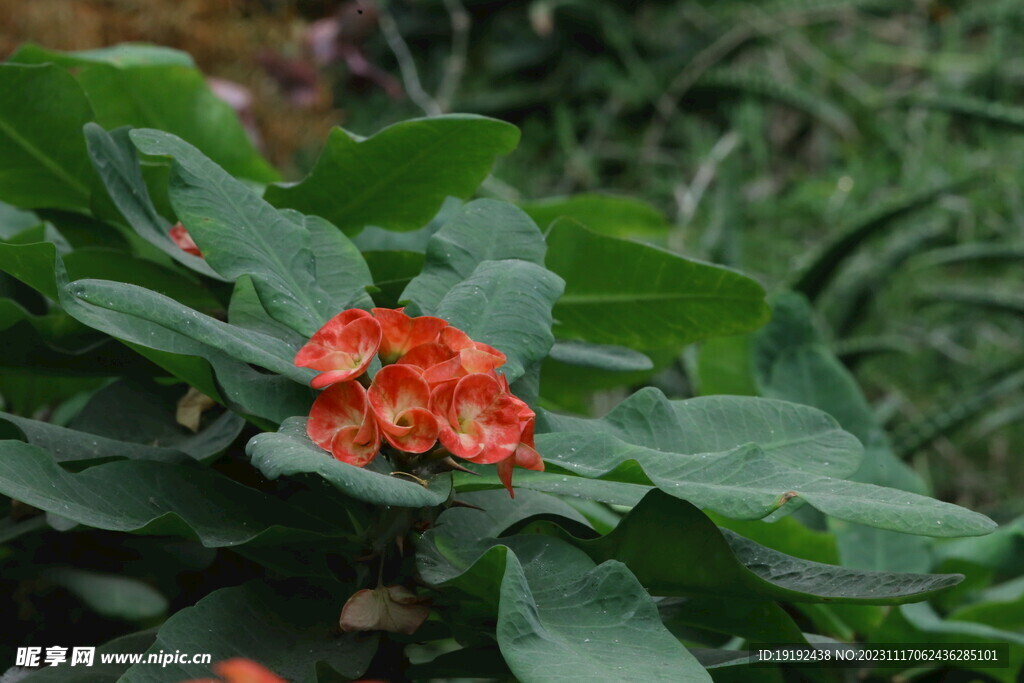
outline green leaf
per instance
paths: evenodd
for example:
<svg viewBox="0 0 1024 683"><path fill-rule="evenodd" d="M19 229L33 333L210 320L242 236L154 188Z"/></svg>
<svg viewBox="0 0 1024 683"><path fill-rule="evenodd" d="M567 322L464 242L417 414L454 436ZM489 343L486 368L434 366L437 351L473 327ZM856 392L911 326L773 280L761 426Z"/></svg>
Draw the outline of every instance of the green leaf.
<svg viewBox="0 0 1024 683"><path fill-rule="evenodd" d="M98 63L124 67L161 65L195 66L192 58L185 52L162 46L139 43L124 43L104 48L65 52L48 49L32 43L27 43L18 47L9 58L10 62L33 64L51 62L64 67L84 66Z"/></svg>
<svg viewBox="0 0 1024 683"><path fill-rule="evenodd" d="M74 76L92 104L96 122L106 129L128 126L159 129L178 136L195 146L231 174L262 182L277 181L280 176L258 153L234 110L214 93L188 56L176 51L152 46L115 46L107 49L64 54L33 48L20 50L11 59L24 63L44 61L57 63L74 71Z"/></svg>
<svg viewBox="0 0 1024 683"><path fill-rule="evenodd" d="M547 462L583 477L653 485L674 496L734 519L762 518L797 497L826 514L875 527L928 536L981 535L996 528L989 518L959 507L914 494L826 476L831 471L842 477L857 467L859 452L856 441L823 412L793 404L741 397L707 397L669 403L655 388L638 392L601 420L545 416L545 428L560 430L537 436L537 447Z"/></svg>
<svg viewBox="0 0 1024 683"><path fill-rule="evenodd" d="M142 581L128 576L111 575L71 568L58 568L42 572L43 578L72 592L93 609L97 614L136 621L160 616L166 611L168 604L166 599L156 590Z"/></svg>
<svg viewBox="0 0 1024 683"><path fill-rule="evenodd" d="M90 105L78 84L64 69L53 65L29 66L5 63L0 65L0 168L0 199L23 208L57 208L82 211L89 209L92 183L92 173L81 134L82 126L94 117Z"/></svg>
<svg viewBox="0 0 1024 683"><path fill-rule="evenodd" d="M810 405L830 413L848 431L856 436L865 446L865 455L861 468L850 478L856 481L891 487L921 494L927 492L924 483L918 475L895 456L887 436L854 378L827 347L814 324L809 303L799 295L784 293L773 298L773 320L752 338L755 373L762 395ZM829 520L830 527L835 531L844 565L866 569L909 571L925 571L928 567L928 544L925 539Z"/></svg>
<svg viewBox="0 0 1024 683"><path fill-rule="evenodd" d="M85 525L101 529L142 534L166 534L198 539L206 547L232 546L252 542L260 543L339 536L342 532L273 497L257 492L203 467L136 460L124 460L95 466L76 474L65 472L46 450L20 441L0 441L0 492L38 508Z"/></svg>
<svg viewBox="0 0 1024 683"><path fill-rule="evenodd" d="M649 356L625 347L594 344L578 341L556 341L550 351L550 358L562 363L574 366L592 368L614 372L635 372L649 370L655 366Z"/></svg>
<svg viewBox="0 0 1024 683"><path fill-rule="evenodd" d="M560 218L571 218L595 232L613 237L628 238L650 238L664 240L670 226L663 215L651 205L633 198L596 194L580 194L572 196L552 198L520 203L520 207L540 226L547 227Z"/></svg>
<svg viewBox="0 0 1024 683"><path fill-rule="evenodd" d="M503 656L517 679L527 681L606 679L612 671L616 676L640 680L709 680L708 676L683 646L664 629L650 596L622 564L614 561L597 566L583 553L559 539L532 534L497 537L511 527L538 516L580 521L580 515L559 500L539 494L525 495L513 501L499 491L465 496L466 501L486 509L451 508L443 513L434 528L426 533L418 544L417 561L421 576L429 583L443 587L447 593L473 596L474 603L497 615L497 639Z"/></svg>
<svg viewBox="0 0 1024 683"><path fill-rule="evenodd" d="M366 289L374 284L369 267L359 250L347 237L334 226L318 216L304 216L295 212L286 212L308 230L311 238L311 248L315 256L315 280L330 297L339 311L351 308L371 309L374 304Z"/></svg>
<svg viewBox="0 0 1024 683"><path fill-rule="evenodd" d="M130 138L128 129L119 129L108 133L95 123L89 123L83 128L90 158L112 201L132 229L140 236L183 265L204 275L219 280L225 279L210 267L204 259L182 250L168 235L172 225L159 214L153 204L142 174L142 170L136 150Z"/></svg>
<svg viewBox="0 0 1024 683"><path fill-rule="evenodd" d="M44 448L52 454L56 462L90 462L108 459L127 459L152 460L166 462L180 462L186 460L185 454L179 450L138 443L133 443L109 438L40 421L0 412L0 419L12 424L21 432L28 443Z"/></svg>
<svg viewBox="0 0 1024 683"><path fill-rule="evenodd" d="M330 317L342 310L343 301L336 301L317 283L311 234L290 216L274 209L240 181L236 180L190 145L179 138L157 130L132 130L130 136L142 153L173 157L170 192L172 204L211 267L223 276L233 280L243 275L251 276L266 310L276 319L309 337Z"/></svg>
<svg viewBox="0 0 1024 683"><path fill-rule="evenodd" d="M670 598L658 601L659 614L666 627L682 640L688 640L694 628L760 642L782 642L799 643L804 641L804 636L797 625L784 609L774 602L755 600L732 599L721 596L708 597ZM709 669L707 662L701 661Z"/></svg>
<svg viewBox="0 0 1024 683"><path fill-rule="evenodd" d="M151 323L180 334L194 341L221 351L238 360L259 365L302 384L306 384L316 374L306 369L295 366L293 362L295 349L279 339L234 326L202 314L156 292L137 286L101 280L78 280L66 286L69 294L87 303Z"/></svg>
<svg viewBox="0 0 1024 683"><path fill-rule="evenodd" d="M241 656L260 663L278 675L295 683L317 683L320 662L347 678L355 679L365 671L377 648L377 637L335 633L338 616L345 598L328 592L308 583L275 585L252 582L241 586L217 590L195 604L174 614L161 626L155 641L145 655L180 652L211 654L213 663ZM174 663L163 666L141 663L128 670L123 680L135 683L174 683L193 678L208 678L212 675L208 665Z"/></svg>
<svg viewBox="0 0 1024 683"><path fill-rule="evenodd" d="M857 470L863 449L853 436L842 430L835 420L820 410L781 401L748 397L718 396L669 401L655 388L644 388L622 402L603 418L594 420L545 414L546 431L556 432L551 437L561 438L560 432L597 433L612 435L624 442L668 453L697 455L723 453L754 444L763 454L779 464L817 474L844 476Z"/></svg>
<svg viewBox="0 0 1024 683"><path fill-rule="evenodd" d="M433 315L445 295L456 285L470 277L476 268L484 261L516 259L543 266L546 249L544 238L534 222L522 211L509 203L487 199L481 199L465 204L427 241L425 261L422 272L411 281L401 296L401 300L412 302L422 314Z"/></svg>
<svg viewBox="0 0 1024 683"><path fill-rule="evenodd" d="M450 115L402 122L386 128L369 138L360 140L339 128L333 129L315 167L304 180L294 185L269 187L265 196L272 204L323 217L351 236L368 224L399 231L415 230L431 219L448 196L468 198L488 174L496 157L512 152L518 142L519 132L514 126L494 119L470 115Z"/></svg>
<svg viewBox="0 0 1024 683"><path fill-rule="evenodd" d="M698 595L798 602L823 602L877 604L896 604L917 600L961 582L963 575L907 574L858 570L800 559L758 544L730 531L720 529L691 504L656 490L649 493L609 534L593 540L580 540L561 534L597 562L613 558L623 562L652 594L673 596Z"/></svg>
<svg viewBox="0 0 1024 683"><path fill-rule="evenodd" d="M288 326L273 319L266 311L249 276L241 276L235 283L228 309L228 322L232 325L244 328L280 339L292 348L298 349L306 342L306 338Z"/></svg>
<svg viewBox="0 0 1024 683"><path fill-rule="evenodd" d="M278 423L293 415L307 413L313 397L311 390L284 376L261 372L215 348L171 329L144 319L88 303L71 295L67 290L68 282L63 263L57 256L51 243L6 248L25 250L17 254L37 271L42 263L51 263L56 275L50 286L56 289L62 308L82 323L116 337L173 374L193 383L204 393L213 397L222 397L230 408L245 415L252 415ZM222 322L205 320L200 336L220 337L218 343L234 344L236 335L220 336ZM209 362L215 368L218 387L213 386L205 367L187 356L196 356ZM172 313L176 310L174 302L167 300L162 302ZM268 362L283 363L283 358L264 358ZM279 340L274 340L272 347L282 353ZM245 330L243 336L252 334Z"/></svg>
<svg viewBox="0 0 1024 683"><path fill-rule="evenodd" d="M763 289L751 279L724 268L686 259L656 247L597 234L567 220L560 220L552 226L547 236L548 247L547 266L566 281L565 293L555 305L556 335L564 339L578 339L600 344L620 345L639 350L678 347L701 339L750 331L764 323L768 316Z"/></svg>
<svg viewBox="0 0 1024 683"><path fill-rule="evenodd" d="M431 479L429 489L404 478L390 476L391 469L382 455L365 468L359 468L340 461L311 441L306 434L306 419L297 417L284 421L278 433L266 433L254 436L245 448L254 465L270 480L283 476L308 473L318 475L352 498L376 504L406 507L422 507L439 505L447 499L451 490L450 476L440 475Z"/></svg>
<svg viewBox="0 0 1024 683"><path fill-rule="evenodd" d="M551 330L551 307L562 291L562 280L541 266L520 259L481 262L469 277L452 288L441 301L434 314L467 333L472 339L495 347L507 356L507 362L501 369L511 383L522 376L528 367L546 356L554 340Z"/></svg>
<svg viewBox="0 0 1024 683"><path fill-rule="evenodd" d="M591 568L586 559L570 552L568 547L548 545L544 547L519 547L517 554L508 554L502 583L497 628L497 638L502 654L513 673L522 681L561 681L598 680L609 677L645 680L710 681L711 677L683 645L665 629L656 608L638 580L620 562L610 561Z"/></svg>
<svg viewBox="0 0 1024 683"><path fill-rule="evenodd" d="M699 350L697 365L698 387L701 395L713 395L720 394L753 396L759 394L753 370L750 334L713 338L703 343Z"/></svg>
<svg viewBox="0 0 1024 683"><path fill-rule="evenodd" d="M187 395L188 387L180 384L165 386L149 380L120 379L96 392L67 425L72 429L110 439L168 449L175 449L203 462L217 456L233 443L244 427L244 420L230 411L225 411L215 417L208 412L207 427L196 434L177 422L178 402ZM125 414L131 414L132 420L125 420Z"/></svg>

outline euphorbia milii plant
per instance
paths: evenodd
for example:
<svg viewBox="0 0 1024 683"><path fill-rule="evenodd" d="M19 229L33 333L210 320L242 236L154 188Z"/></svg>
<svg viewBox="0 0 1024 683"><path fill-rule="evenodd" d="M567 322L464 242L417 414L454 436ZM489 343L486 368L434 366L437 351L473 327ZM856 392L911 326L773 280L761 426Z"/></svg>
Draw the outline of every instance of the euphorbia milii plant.
<svg viewBox="0 0 1024 683"><path fill-rule="evenodd" d="M409 317L402 309L374 308L371 313L357 308L343 311L329 320L296 354L294 364L320 371L311 381L312 388L324 389L312 406L306 428L310 439L342 462L361 467L375 459L384 444L400 469L424 458L439 460L453 456L478 464L497 464L501 480L512 495L512 469L516 466L539 471L545 467L533 444L534 412L510 391L507 379L497 371L507 359L499 350L470 338L465 332L434 316ZM376 356L382 366L370 380L367 372Z"/></svg>

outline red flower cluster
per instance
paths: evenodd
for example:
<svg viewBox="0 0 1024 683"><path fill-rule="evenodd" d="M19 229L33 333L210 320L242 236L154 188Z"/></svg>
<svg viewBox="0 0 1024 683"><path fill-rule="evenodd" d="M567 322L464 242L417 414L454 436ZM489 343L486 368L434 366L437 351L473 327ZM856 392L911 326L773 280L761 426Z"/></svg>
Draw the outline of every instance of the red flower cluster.
<svg viewBox="0 0 1024 683"><path fill-rule="evenodd" d="M504 354L490 346L470 339L466 333L433 316L410 317L400 309L375 308L371 313L356 308L343 311L327 322L297 353L294 364L319 371L310 386L324 390L313 403L306 429L311 439L341 461L361 467L372 461L379 451L383 440L399 451L417 454L432 450L438 441L453 455L477 464L497 464L500 478L512 495L511 479L513 466L541 471L545 467L534 446L534 413L527 404L510 393L506 378L495 370L506 362ZM376 354L383 364L366 390L359 381Z"/></svg>

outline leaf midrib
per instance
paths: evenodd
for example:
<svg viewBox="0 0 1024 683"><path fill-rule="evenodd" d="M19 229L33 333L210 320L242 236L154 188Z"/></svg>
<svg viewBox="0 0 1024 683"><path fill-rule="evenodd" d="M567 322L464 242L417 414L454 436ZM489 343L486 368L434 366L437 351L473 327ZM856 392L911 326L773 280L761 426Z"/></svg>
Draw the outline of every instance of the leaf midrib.
<svg viewBox="0 0 1024 683"><path fill-rule="evenodd" d="M62 179L86 199L90 195L87 186L72 175L68 173L41 150L22 136L2 118L0 118L0 128L13 140L55 176Z"/></svg>

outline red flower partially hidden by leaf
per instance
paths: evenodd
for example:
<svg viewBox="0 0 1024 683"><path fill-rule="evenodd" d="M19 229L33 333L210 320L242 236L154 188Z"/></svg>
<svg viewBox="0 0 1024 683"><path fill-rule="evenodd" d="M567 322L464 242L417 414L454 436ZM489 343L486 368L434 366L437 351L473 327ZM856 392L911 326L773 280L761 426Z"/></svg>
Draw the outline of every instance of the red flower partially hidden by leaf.
<svg viewBox="0 0 1024 683"><path fill-rule="evenodd" d="M412 453L422 453L433 448L438 436L438 423L430 408L430 388L417 369L408 365L389 365L377 372L368 391L368 399L380 430L391 445L400 450Z"/></svg>
<svg viewBox="0 0 1024 683"><path fill-rule="evenodd" d="M331 319L297 352L294 362L297 366L308 367L321 372L310 383L312 387L317 389L356 378L365 371L380 346L382 333L380 323L367 312L359 309L350 309L340 313Z"/></svg>
<svg viewBox="0 0 1024 683"><path fill-rule="evenodd" d="M350 381L333 385L321 393L314 402L307 423L307 433L312 441L331 453L339 460L360 467L364 466L373 460L380 448L380 437L375 420L369 408L365 390L358 382Z"/></svg>
<svg viewBox="0 0 1024 683"><path fill-rule="evenodd" d="M382 586L375 589L364 589L353 594L344 605L339 622L343 631L360 631L381 630L412 635L430 615L429 599L416 596L411 590L402 586Z"/></svg>
<svg viewBox="0 0 1024 683"><path fill-rule="evenodd" d="M194 679L182 683L286 683L288 682L257 662L243 658L233 658L216 663L211 668L221 679Z"/></svg>
<svg viewBox="0 0 1024 683"><path fill-rule="evenodd" d="M380 322L382 329L382 338L378 354L383 364L395 363L412 349L418 346L437 342L439 333L449 324L442 319L430 316L410 317L402 309L373 308L371 313Z"/></svg>
<svg viewBox="0 0 1024 683"><path fill-rule="evenodd" d="M168 234L174 244L184 251L195 256L202 258L202 253L183 224L179 222L172 227Z"/></svg>
<svg viewBox="0 0 1024 683"><path fill-rule="evenodd" d="M440 385L434 390L431 399L440 427L439 437L442 444L454 455L481 464L491 464L501 461L513 454L519 442L522 429L519 418L519 401L505 391L497 378L493 374L475 373Z"/></svg>

